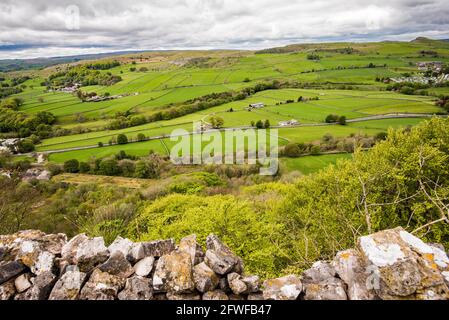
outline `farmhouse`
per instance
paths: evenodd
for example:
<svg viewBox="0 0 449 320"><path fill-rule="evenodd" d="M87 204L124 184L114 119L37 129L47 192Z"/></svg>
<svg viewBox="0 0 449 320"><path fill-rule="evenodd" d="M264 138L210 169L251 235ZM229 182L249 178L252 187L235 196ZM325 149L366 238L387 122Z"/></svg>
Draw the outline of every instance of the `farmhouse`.
<svg viewBox="0 0 449 320"><path fill-rule="evenodd" d="M265 107L264 103L252 103L254 104L250 104L248 108L248 110L256 109L260 109Z"/></svg>
<svg viewBox="0 0 449 320"><path fill-rule="evenodd" d="M81 84L79 83L74 83L76 84L69 85L65 87L55 90L57 91L67 93L73 93L77 91L81 86ZM50 91L52 91L51 89Z"/></svg>
<svg viewBox="0 0 449 320"><path fill-rule="evenodd" d="M251 109L252 108L257 108L255 109L259 108L263 108L265 106L264 103L253 103L255 104L250 104Z"/></svg>
<svg viewBox="0 0 449 320"><path fill-rule="evenodd" d="M298 121L294 119L291 120L285 121L283 121L279 122L279 126L284 127L290 126L294 126L299 124L299 121Z"/></svg>

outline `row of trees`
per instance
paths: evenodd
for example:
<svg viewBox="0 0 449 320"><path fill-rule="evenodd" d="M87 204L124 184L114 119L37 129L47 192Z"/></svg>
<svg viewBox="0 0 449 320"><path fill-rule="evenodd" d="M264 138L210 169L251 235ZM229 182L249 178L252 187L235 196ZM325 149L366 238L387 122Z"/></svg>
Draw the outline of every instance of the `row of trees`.
<svg viewBox="0 0 449 320"><path fill-rule="evenodd" d="M56 121L56 117L50 112L40 112L34 115L32 115L19 111L20 106L23 104L23 100L18 98L3 100L0 105L0 132L4 133L8 133L10 137L29 137L33 135L36 136L31 140L37 141L37 139L42 139L51 136L53 131L52 126Z"/></svg>
<svg viewBox="0 0 449 320"><path fill-rule="evenodd" d="M158 156L154 154L146 159L136 160L136 158L128 156L122 150L119 154L112 158L98 159L88 162L80 162L76 159L72 159L63 163L63 171L69 173L78 173L99 175L131 177L145 179L155 179L159 177L160 173L160 164L162 163L162 159Z"/></svg>
<svg viewBox="0 0 449 320"><path fill-rule="evenodd" d="M252 126L250 127L254 127L258 129L267 129L271 127L270 121L267 119L263 121L261 120L255 121L251 121L250 125Z"/></svg>
<svg viewBox="0 0 449 320"><path fill-rule="evenodd" d="M347 124L347 120L346 116L341 116L333 114L329 114L325 119L325 122L328 123L338 123L341 125L345 125Z"/></svg>
<svg viewBox="0 0 449 320"><path fill-rule="evenodd" d="M100 85L105 86L110 86L122 80L121 76L114 75L110 72L103 73L99 70L95 70L91 69L86 66L74 66L65 71L58 72L51 75L50 74L49 78L41 84L49 88L54 87L62 87L78 83L84 86Z"/></svg>
<svg viewBox="0 0 449 320"><path fill-rule="evenodd" d="M388 134L385 132L381 132L372 137L365 135L350 135L349 137L337 138L328 133L329 134L324 135L320 141L312 143L290 143L280 149L280 156L294 158L309 155L317 155L330 152L343 152L352 153L358 148L367 149L371 148L377 143L386 139Z"/></svg>
<svg viewBox="0 0 449 320"><path fill-rule="evenodd" d="M86 64L86 68L88 69L95 70L108 70L117 67L121 65L119 61L113 60L115 61L106 61L88 64Z"/></svg>

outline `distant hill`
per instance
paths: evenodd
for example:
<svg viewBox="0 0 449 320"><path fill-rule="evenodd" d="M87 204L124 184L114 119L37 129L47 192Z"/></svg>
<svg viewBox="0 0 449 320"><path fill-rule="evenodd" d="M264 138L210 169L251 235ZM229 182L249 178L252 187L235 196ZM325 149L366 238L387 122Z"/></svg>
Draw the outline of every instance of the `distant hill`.
<svg viewBox="0 0 449 320"><path fill-rule="evenodd" d="M341 42L319 43L315 43L293 44L281 47L277 47L259 50L255 54L262 54L266 53L277 54L287 53L320 51L321 52L332 52L346 54L376 52L389 46L394 46L398 44L402 44L404 48L408 47L413 49L417 44L434 48L432 49L443 48L448 48L448 43L449 39L445 40L437 40L424 37L419 37L409 42L397 41L365 42Z"/></svg>
<svg viewBox="0 0 449 320"><path fill-rule="evenodd" d="M43 58L27 59L8 59L0 60L0 72L5 72L25 70L32 69L40 69L60 64L71 63L86 60L91 60L105 58L105 57L144 52L146 51L121 51L119 52L115 52L96 54L76 55L72 56L58 57Z"/></svg>

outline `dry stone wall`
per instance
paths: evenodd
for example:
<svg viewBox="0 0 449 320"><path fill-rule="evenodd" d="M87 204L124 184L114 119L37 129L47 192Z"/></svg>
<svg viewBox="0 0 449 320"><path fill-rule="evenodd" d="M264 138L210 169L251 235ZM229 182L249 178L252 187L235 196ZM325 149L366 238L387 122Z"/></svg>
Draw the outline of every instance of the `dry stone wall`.
<svg viewBox="0 0 449 320"><path fill-rule="evenodd" d="M319 261L301 275L289 275L279 278L262 281L258 276L245 274L243 260L235 254L213 234L207 238L205 251L198 243L195 235L184 238L177 245L173 239L138 243L118 237L108 248L101 237L93 238L80 234L69 240L64 234L49 235L39 231L30 230L0 237L0 300L248 300L349 300L398 299L449 299L449 257L442 246L425 243L402 229L398 228L359 238L356 248L339 252L332 261Z"/></svg>

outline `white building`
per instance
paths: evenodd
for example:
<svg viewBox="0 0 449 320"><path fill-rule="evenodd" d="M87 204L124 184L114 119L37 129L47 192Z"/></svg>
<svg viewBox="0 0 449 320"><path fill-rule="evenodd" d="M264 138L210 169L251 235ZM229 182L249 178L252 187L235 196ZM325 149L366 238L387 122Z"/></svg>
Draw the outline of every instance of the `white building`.
<svg viewBox="0 0 449 320"><path fill-rule="evenodd" d="M263 108L265 107L264 103L254 103L249 105L249 109L258 109Z"/></svg>
<svg viewBox="0 0 449 320"><path fill-rule="evenodd" d="M279 122L279 126L285 127L290 126L294 126L299 124L299 121L298 121L294 119L291 120L285 121L283 121Z"/></svg>

